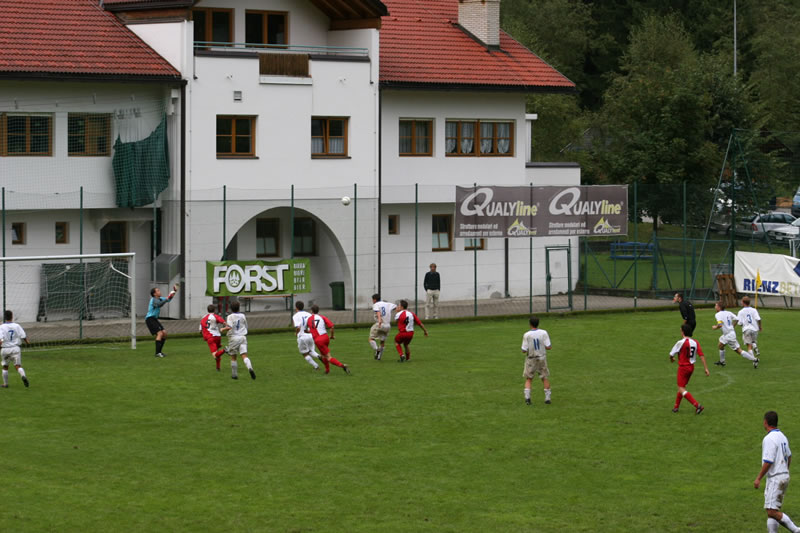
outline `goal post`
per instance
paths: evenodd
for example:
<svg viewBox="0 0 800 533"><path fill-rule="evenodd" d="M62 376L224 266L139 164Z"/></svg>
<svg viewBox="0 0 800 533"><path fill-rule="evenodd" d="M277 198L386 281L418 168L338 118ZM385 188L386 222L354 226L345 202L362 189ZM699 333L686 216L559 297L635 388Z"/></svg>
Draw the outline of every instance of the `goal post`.
<svg viewBox="0 0 800 533"><path fill-rule="evenodd" d="M136 309L135 305L136 283L135 253L111 253L107 254L94 254L0 257L2 268L2 308L12 310L15 321L22 325L34 346L42 346L100 342L130 342L130 349L136 349Z"/></svg>

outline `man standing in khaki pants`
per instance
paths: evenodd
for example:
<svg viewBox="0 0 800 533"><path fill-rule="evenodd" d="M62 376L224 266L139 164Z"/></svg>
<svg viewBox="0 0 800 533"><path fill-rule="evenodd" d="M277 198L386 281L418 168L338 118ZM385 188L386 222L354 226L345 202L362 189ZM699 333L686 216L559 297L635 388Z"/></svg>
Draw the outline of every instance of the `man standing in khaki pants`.
<svg viewBox="0 0 800 533"><path fill-rule="evenodd" d="M440 274L436 271L437 265L433 262L430 266L430 271L425 274L423 286L426 292L425 315L425 319L439 319L438 313L440 288Z"/></svg>

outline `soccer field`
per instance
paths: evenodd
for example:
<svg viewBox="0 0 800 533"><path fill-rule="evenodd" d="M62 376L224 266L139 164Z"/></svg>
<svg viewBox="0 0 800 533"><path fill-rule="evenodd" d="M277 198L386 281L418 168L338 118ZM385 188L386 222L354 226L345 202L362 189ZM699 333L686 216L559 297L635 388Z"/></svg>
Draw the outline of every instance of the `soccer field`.
<svg viewBox="0 0 800 533"><path fill-rule="evenodd" d="M761 362L759 369L729 350L725 369L712 365L718 357L712 310L699 310L696 336L706 355L712 376L704 377L700 361L688 389L707 410L698 416L685 400L678 415L671 412L676 390L676 367L666 355L679 336L680 315L676 309L668 312L615 313L543 318L540 326L549 331L554 347L548 354L554 403L545 406L540 380L534 380L533 406L523 404L521 337L528 328L526 317L429 325L430 338L418 332L412 344L412 362L399 364L390 345L380 363L373 359L366 328L337 330L331 352L352 368L352 377L333 366L329 376L314 372L298 355L292 332L249 336L249 347L257 378L252 381L240 361L240 380L232 381L226 361L218 374L202 338L168 340L165 359L154 359L152 341L141 341L137 350L104 345L23 352L23 363L32 384L27 390L11 368L10 388L0 390L3 409L0 531L161 532L370 532L755 531L764 530L763 492L752 487L760 465L763 413L777 409L781 427L796 450L800 450L800 396L793 376L800 372L795 343L797 312L762 309ZM800 488L790 486L783 511L800 520Z"/></svg>

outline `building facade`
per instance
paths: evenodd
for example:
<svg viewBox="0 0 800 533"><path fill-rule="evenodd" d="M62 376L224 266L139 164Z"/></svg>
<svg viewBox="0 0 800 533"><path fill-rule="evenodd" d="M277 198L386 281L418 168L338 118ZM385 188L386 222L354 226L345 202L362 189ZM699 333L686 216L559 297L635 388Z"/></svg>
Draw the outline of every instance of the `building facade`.
<svg viewBox="0 0 800 533"><path fill-rule="evenodd" d="M311 266L311 292L297 297L331 306L330 282L345 282L345 306L367 307L375 291L390 299L422 297L421 275L436 261L444 278L443 299L473 298L477 265L479 298L527 294L530 266L529 239L472 240L454 238L453 210L456 185L579 184L579 169L571 164L529 165L532 115L526 115L526 93L574 91L574 84L499 29L499 0L241 0L221 2L210 0L110 0L94 5L76 0L34 1L22 17L10 2L0 0L0 14L21 32L38 27L53 28L48 19L68 13L87 35L100 31L108 41L77 43L74 57L56 51L45 67L35 51L41 42L17 43L17 62L0 67L0 113L12 119L3 123L5 152L0 153L0 173L6 193L8 256L128 251L137 253L137 286L144 287L184 283L180 303L164 311L173 316L200 316L211 299L206 294L206 260L309 258ZM127 173L119 170L117 142L147 143L150 159L138 160ZM168 179L153 169L155 134L165 136ZM35 128L50 120L47 152L37 153ZM137 315L145 311L149 291L137 291ZM549 244L576 240L537 238L534 246L540 251ZM535 292L543 293L542 264L537 265ZM76 154L82 130L90 153ZM65 244L57 242L65 223L70 235ZM67 42L69 35L56 33L50 41ZM13 232L24 225L25 237L21 242ZM8 139L22 134L24 148ZM88 49L93 62L79 61ZM137 181L140 166L150 173ZM340 201L343 195L354 199L348 206Z"/></svg>

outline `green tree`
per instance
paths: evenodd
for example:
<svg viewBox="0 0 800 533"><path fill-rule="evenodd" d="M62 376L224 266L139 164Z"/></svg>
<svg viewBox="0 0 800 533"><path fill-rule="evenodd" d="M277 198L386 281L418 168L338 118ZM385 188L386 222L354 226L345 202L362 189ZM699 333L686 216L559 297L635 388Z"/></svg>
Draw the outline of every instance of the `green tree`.
<svg viewBox="0 0 800 533"><path fill-rule="evenodd" d="M593 154L602 175L610 183L638 183L638 212L632 216L650 215L656 232L658 219L680 221L682 216L682 181L690 183L694 191L710 190L716 182L719 164L723 159L718 147L711 139L713 128L711 113L713 98L705 86L704 63L678 18L671 15L666 17L646 16L641 25L631 32L630 46L622 59L621 74L613 78L599 117L599 125L603 135L593 148Z"/></svg>

